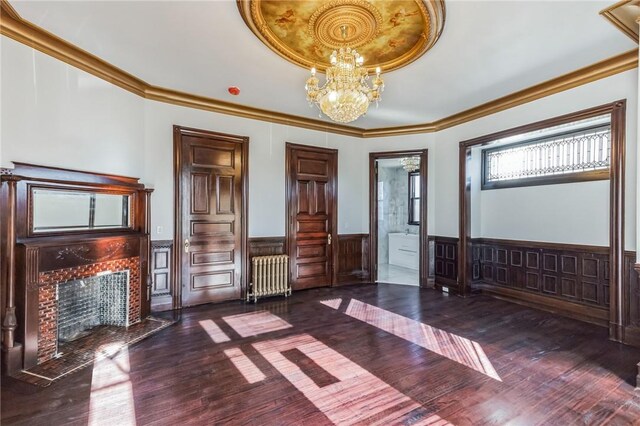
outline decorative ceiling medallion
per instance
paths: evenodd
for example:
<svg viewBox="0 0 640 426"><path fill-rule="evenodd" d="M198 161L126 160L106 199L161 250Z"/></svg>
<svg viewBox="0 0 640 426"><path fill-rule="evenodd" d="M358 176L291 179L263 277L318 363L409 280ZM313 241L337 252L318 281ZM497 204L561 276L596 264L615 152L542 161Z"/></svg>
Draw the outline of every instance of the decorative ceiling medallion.
<svg viewBox="0 0 640 426"><path fill-rule="evenodd" d="M608 20L619 29L637 43L639 40L639 31L638 20L640 17L640 0L622 0L601 11L600 14Z"/></svg>
<svg viewBox="0 0 640 426"><path fill-rule="evenodd" d="M358 48L364 44L371 42L378 34L383 24L381 13L366 0L337 0L325 4L319 8L310 17L308 27L308 33L312 35L316 43L334 49L338 49L346 44L352 48ZM343 26L345 36L343 39Z"/></svg>
<svg viewBox="0 0 640 426"><path fill-rule="evenodd" d="M384 71L390 71L406 65L420 57L435 44L443 29L445 17L444 0L300 0L237 0L238 7L245 22L259 39L282 57L307 69L314 67L323 72L330 65L328 59L333 51L345 46L358 49L370 70L380 67ZM347 36L343 39L343 28Z"/></svg>

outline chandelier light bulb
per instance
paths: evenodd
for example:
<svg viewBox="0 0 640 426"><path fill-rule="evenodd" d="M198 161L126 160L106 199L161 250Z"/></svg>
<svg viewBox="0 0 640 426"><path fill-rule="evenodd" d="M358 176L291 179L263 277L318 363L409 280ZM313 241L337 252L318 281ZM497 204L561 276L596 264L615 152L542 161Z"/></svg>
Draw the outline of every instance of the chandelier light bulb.
<svg viewBox="0 0 640 426"><path fill-rule="evenodd" d="M355 49L345 46L337 51L333 51L330 57L331 66L327 68L325 85L320 86L315 67L311 69L311 75L308 79L306 85L307 99L310 105L315 105L332 120L341 123L349 123L366 114L369 106L372 102L379 103L380 95L384 87L384 83L380 75L381 67L376 67L376 76L371 84L368 84L369 76L369 71L362 67L364 59Z"/></svg>

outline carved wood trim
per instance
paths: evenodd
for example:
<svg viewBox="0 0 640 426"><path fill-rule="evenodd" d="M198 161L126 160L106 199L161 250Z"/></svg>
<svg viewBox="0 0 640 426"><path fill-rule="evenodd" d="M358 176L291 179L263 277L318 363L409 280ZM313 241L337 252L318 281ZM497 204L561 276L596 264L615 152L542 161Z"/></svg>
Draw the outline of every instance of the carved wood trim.
<svg viewBox="0 0 640 426"><path fill-rule="evenodd" d="M591 309L597 309L609 313L609 259L607 247L582 246L573 244L548 244L537 242L490 239L479 238L471 240L474 262L474 282L480 288L507 288L511 291L530 293L534 299L540 296L583 306L587 309L581 315L588 317ZM592 314L593 317L600 319L599 314ZM560 309L562 305L559 301L556 308ZM521 295L520 299L526 300L527 296Z"/></svg>
<svg viewBox="0 0 640 426"><path fill-rule="evenodd" d="M487 135L465 141L459 143L459 267L458 281L461 294L466 295L470 294L473 277L473 259L471 255L470 218L470 175L468 171L472 147L483 146L495 140L511 136L605 114L611 114L611 140L612 144L610 174L610 233L609 264L610 286L609 333L611 340L622 341L626 319L623 313L628 300L623 293L624 283L624 191L625 169L625 114L626 100L620 100L611 103Z"/></svg>
<svg viewBox="0 0 640 426"><path fill-rule="evenodd" d="M39 311L40 275L52 271L58 271L65 276L74 268L84 270L97 263L132 258L136 258L135 269L130 272L140 284L131 290L140 304L138 314L145 315L147 311L144 297L148 272L148 197L150 193L136 178L41 166L23 163L15 163L15 169L0 169L0 186L2 226L0 230L2 245L2 281L3 349L9 356L2 359L9 364L7 370L11 372L37 364ZM135 195L131 204L133 229L114 229L107 232L73 232L32 236L29 232L29 188L33 185L63 185L65 189L82 191L91 188L101 191L127 192ZM19 354L7 350L13 347L20 347Z"/></svg>
<svg viewBox="0 0 640 426"><path fill-rule="evenodd" d="M97 263L112 258L115 254L121 250L129 250L129 241L113 241L106 245L104 254L97 257L85 257L92 252L90 248L84 245L76 247L66 247L57 251L56 255L56 259L63 260L73 258L88 262Z"/></svg>
<svg viewBox="0 0 640 426"><path fill-rule="evenodd" d="M6 243L5 252L6 250L5 258L7 265L5 293L5 305L3 310L2 327L2 347L4 351L8 351L15 347L15 331L18 326L16 314L16 264L15 247L17 238L15 221L17 208L16 189L17 179L10 175L3 175L7 187L6 192L6 223L5 236L4 240Z"/></svg>

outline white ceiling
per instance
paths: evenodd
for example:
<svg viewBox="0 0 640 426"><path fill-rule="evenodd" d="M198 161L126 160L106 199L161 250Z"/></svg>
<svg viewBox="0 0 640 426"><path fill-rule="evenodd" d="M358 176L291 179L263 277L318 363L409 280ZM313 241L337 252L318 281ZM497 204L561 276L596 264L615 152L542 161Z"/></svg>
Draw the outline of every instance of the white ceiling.
<svg viewBox="0 0 640 426"><path fill-rule="evenodd" d="M304 92L307 71L282 59L261 43L245 25L233 0L193 1L43 1L10 0L11 4L23 18L94 54L151 84L241 104L295 115L318 118L318 112L307 105ZM435 47L414 63L385 75L386 87L381 105L351 125L368 128L422 123L439 119L637 47L631 40L597 13L615 0L599 1L470 1L446 0L446 20L443 33ZM231 96L226 90L232 84L241 88L241 96Z"/></svg>

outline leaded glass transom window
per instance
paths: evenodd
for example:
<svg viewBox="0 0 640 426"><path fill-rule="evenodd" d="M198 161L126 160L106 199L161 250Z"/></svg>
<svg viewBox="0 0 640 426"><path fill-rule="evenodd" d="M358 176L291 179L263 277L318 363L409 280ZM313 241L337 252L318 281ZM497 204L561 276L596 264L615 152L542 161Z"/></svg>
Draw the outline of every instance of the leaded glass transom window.
<svg viewBox="0 0 640 426"><path fill-rule="evenodd" d="M483 150L483 189L516 186L558 183L581 180L607 179L610 165L611 153L611 126L609 121L598 118L585 123L571 126L564 126L551 134L547 131L540 131L521 141Z"/></svg>

